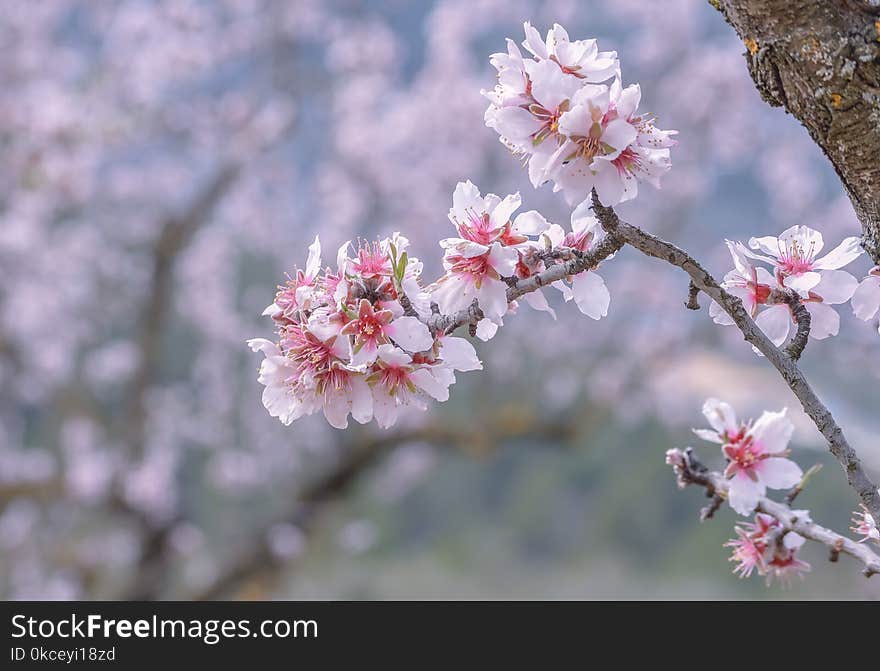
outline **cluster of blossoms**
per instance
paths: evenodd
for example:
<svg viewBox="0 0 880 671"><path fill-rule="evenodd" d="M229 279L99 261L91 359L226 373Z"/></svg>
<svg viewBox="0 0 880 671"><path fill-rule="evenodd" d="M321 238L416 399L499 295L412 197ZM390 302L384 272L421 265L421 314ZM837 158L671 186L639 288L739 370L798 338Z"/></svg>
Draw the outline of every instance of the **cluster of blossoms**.
<svg viewBox="0 0 880 671"><path fill-rule="evenodd" d="M440 241L440 246L445 250L443 262L446 273L435 284L428 287L431 298L445 315L467 309L476 299L485 317L477 326L477 336L487 341L496 332L509 308L507 289L510 278L525 279L546 269L549 250L555 250L555 255L587 253L600 243L605 234L597 219L589 214L589 208L586 203L576 208L571 217L571 231L566 233L560 225L550 223L534 209L511 218L522 202L518 192L502 199L493 194L482 197L478 188L469 181L457 184L449 217L458 235ZM593 270L574 275L568 282L560 280L551 284L563 294L566 301L574 300L581 312L594 319L606 316L610 302L610 295L601 277ZM555 314L543 293L539 290L522 295L523 300L533 308Z"/></svg>
<svg viewBox="0 0 880 671"><path fill-rule="evenodd" d="M464 338L455 337L433 327L434 305L446 315L469 309L476 301L484 316L476 326L478 336L489 340L501 324L504 314L517 307L507 299L507 284L545 270L550 258L565 258L591 251L605 234L585 205L573 213L570 233L531 210L511 218L520 205L519 193L502 198L492 194L483 197L470 181L457 184L449 216L459 237L443 239L445 275L426 287L421 282L422 263L408 254L408 240L398 234L375 243L363 243L351 258L352 243L346 242L337 253L335 269L322 268L320 242L317 238L310 248L306 266L280 287L273 303L263 312L276 323L278 340L251 339L250 348L264 354L258 380L264 385L263 402L270 413L286 424L321 409L330 425L346 429L349 415L362 424L374 418L382 429L393 425L404 407L426 408L428 399L446 401L456 372L479 370L482 366L472 345ZM610 297L603 280L594 270L552 282L568 302L572 299L583 313L597 320L607 314ZM526 302L536 309L554 312L540 290L525 295Z"/></svg>
<svg viewBox="0 0 880 671"><path fill-rule="evenodd" d="M545 41L527 21L523 46L533 57L524 57L514 41L507 39L507 53L495 53L490 59L499 76L494 90L482 92L491 102L485 114L485 123L499 134L501 142L527 162L530 179L535 188L552 179L555 191L562 191L569 204L582 203L595 188L603 205L613 205L636 197L639 181L647 181L659 188L659 180L670 168L670 148L676 144L672 136L677 132L656 129L650 116L638 113L641 92L638 85L622 86L617 53L599 51L595 40L571 40L563 27L557 24L549 30Z"/></svg>
<svg viewBox="0 0 880 671"><path fill-rule="evenodd" d="M727 499L731 507L740 515L751 516L768 489L786 489L800 484L803 478L801 468L788 458L788 444L794 428L784 409L779 412L764 412L756 421L740 422L730 404L711 398L704 403L702 411L711 428L693 430L698 437L720 445L726 464L723 476L728 479ZM767 578L768 585L775 577L787 584L791 577L809 570L809 565L796 556L805 539L796 533L786 530L775 517L757 512L753 522L735 526L736 537L725 544L733 549L731 560L737 563L734 572L741 577L748 577L755 571ZM686 454L677 448L666 452L666 462L674 467L681 487L690 482L684 477L688 463ZM805 510L792 511L800 520L809 521L809 512Z"/></svg>
<svg viewBox="0 0 880 671"><path fill-rule="evenodd" d="M747 522L735 527L736 538L729 541L724 546L734 549L730 561L737 562L733 572L744 578L749 577L755 570L760 576L765 576L769 585L775 577L784 584L789 583L792 577L810 570L810 565L797 557L797 551L805 541L803 537L792 531L786 532L778 520L769 515L757 513L753 523ZM801 514L805 511L796 511Z"/></svg>
<svg viewBox="0 0 880 671"><path fill-rule="evenodd" d="M748 247L740 242L726 241L736 267L725 276L722 286L730 293L740 298L756 323L772 342L778 346L787 340L795 322L790 306L779 298L779 290L794 290L811 316L810 337L820 340L839 333L840 318L833 306L851 301L855 314L865 320L870 319L880 307L880 270L875 269L861 285L853 275L841 269L863 253L858 237L848 237L826 255L817 258L824 245L822 234L806 226L793 226L777 237L750 238ZM710 314L716 323L724 325L734 324L732 320L716 302L710 305ZM759 261L771 265L771 270L752 262Z"/></svg>
<svg viewBox="0 0 880 671"><path fill-rule="evenodd" d="M480 370L481 365L471 344L466 339L432 333L417 316L404 314L405 291L413 291L415 300L421 300L417 281L422 263L406 254L407 240L397 235L379 242L361 245L354 257L349 257L351 243L344 244L338 251L335 270L321 268L320 243L317 238L310 248L305 270L300 270L282 287L264 314L271 316L277 326L278 342L255 338L247 342L253 350L265 354L258 380L264 385L263 402L270 413L286 424L322 409L327 421L336 428L346 428L349 413L360 424L375 419L382 428L393 425L402 407L412 406L424 409L428 397L445 402L449 387L455 380L455 371Z"/></svg>

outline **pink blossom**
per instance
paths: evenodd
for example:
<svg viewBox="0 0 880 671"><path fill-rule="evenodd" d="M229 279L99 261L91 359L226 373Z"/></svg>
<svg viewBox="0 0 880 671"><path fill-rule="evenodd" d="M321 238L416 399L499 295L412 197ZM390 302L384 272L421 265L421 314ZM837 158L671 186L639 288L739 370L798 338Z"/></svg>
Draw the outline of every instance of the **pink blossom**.
<svg viewBox="0 0 880 671"><path fill-rule="evenodd" d="M515 248L527 240L526 232L540 231L546 223L537 213L522 213L512 222L511 217L520 204L519 193L501 199L493 194L482 197L479 190L468 180L458 184L453 195L453 206L448 214L460 237L441 240L440 244L445 250L443 262L446 274L438 280L431 293L443 313L450 314L469 307L476 299L486 318L497 325L508 309L507 285L502 278L513 275L519 256Z"/></svg>
<svg viewBox="0 0 880 671"><path fill-rule="evenodd" d="M341 330L340 334L353 336L350 360L352 366L368 365L375 361L379 346L391 340L404 349L413 352L428 350L433 343L433 339L427 327L414 316L401 316L395 319L391 310L385 309L376 311L367 299L361 299L356 318L348 322Z"/></svg>
<svg viewBox="0 0 880 671"><path fill-rule="evenodd" d="M599 53L594 40L571 41L563 28L556 24L543 42L535 29L527 22L525 47L535 58L525 60L518 48L508 39L508 53L494 54L490 60L498 71L498 83L493 91L484 93L491 103L485 114L486 125L496 130L502 142L516 154L526 158L531 182L536 187L549 180L555 181L554 191L562 190L570 205L584 201L592 188L596 189L603 204L612 205L636 197L639 181L647 181L658 187L660 178L670 167L669 148L675 145L674 131L661 131L654 126L652 118L636 112L642 93L637 85L622 88L619 79L619 65L613 52ZM611 85L601 84L613 77Z"/></svg>
<svg viewBox="0 0 880 671"><path fill-rule="evenodd" d="M722 449L729 462L724 474L730 479L728 499L732 508L742 515L750 513L755 507L760 497L764 496L767 487L774 489L788 488L797 484L803 475L799 465L786 458L789 452L787 446L794 428L786 416L786 410L777 413L766 411L760 417L739 440L725 444Z"/></svg>
<svg viewBox="0 0 880 671"><path fill-rule="evenodd" d="M861 510L853 513L853 521L854 526L850 530L863 537L858 542L864 542L872 540L880 545L880 531L873 517L868 511L867 507L863 504L860 505Z"/></svg>
<svg viewBox="0 0 880 671"><path fill-rule="evenodd" d="M379 347L375 368L368 378L372 390L373 412L378 425L382 428L387 428L396 423L401 408L411 406L424 410L427 406L427 397L446 402L449 396L448 389L450 382L445 376L437 375L431 366L419 364L408 354L388 344L384 344Z"/></svg>
<svg viewBox="0 0 880 671"><path fill-rule="evenodd" d="M837 271L857 258L863 253L858 237L847 237L837 247L821 258L815 258L824 247L823 237L820 232L803 225L797 225L785 230L778 236L752 237L749 241L749 247L762 253L752 255L756 258L773 264L780 283L787 287L794 289L804 297L809 297L811 292L823 278L823 271ZM849 282L845 276L853 277L847 273L837 272L832 282L826 278L825 288L840 293L844 293Z"/></svg>
<svg viewBox="0 0 880 671"><path fill-rule="evenodd" d="M786 532L778 520L768 514L758 513L754 519L754 523L746 522L734 527L737 537L724 544L734 549L730 561L737 563L732 571L741 578L750 577L755 570L759 575L766 576L768 586L775 577L787 585L793 576L802 574L810 569L809 564L797 558L797 552L806 539L794 532ZM806 511L795 511L806 516Z"/></svg>
<svg viewBox="0 0 880 671"><path fill-rule="evenodd" d="M740 298L744 307L753 319L758 315L759 306L766 305L772 289L778 285L772 274L762 267L755 267L751 262L745 246L739 242L727 240L726 243L734 261L735 269L726 274L721 284L724 289L729 293ZM732 325L734 322L715 300L709 305L709 314L717 324L726 325Z"/></svg>
<svg viewBox="0 0 880 671"><path fill-rule="evenodd" d="M802 478L802 470L794 462L786 458L789 453L788 446L794 427L786 415L786 408L779 412L765 411L755 423L739 423L731 405L710 397L704 404L703 412L713 429L694 429L695 433L702 438L722 445L722 451L728 462L724 475L730 479L728 500L732 508L742 515L748 515L755 507L768 488L781 489L795 486Z"/></svg>
<svg viewBox="0 0 880 671"><path fill-rule="evenodd" d="M813 258L823 247L822 234L805 226L794 226L783 232L779 237L750 238L750 246L763 252L759 254L750 251L741 243L727 240L727 244L736 268L727 274L722 285L730 293L740 298L757 325L775 345L780 346L787 340L796 323L789 304L770 301L773 289L794 289L801 297L801 301L811 316L810 337L819 341L839 333L840 317L832 306L848 302L857 290L858 282L850 273L838 269L861 254L857 238L848 238L828 254L817 260ZM715 322L722 325L730 325L734 322L714 301L710 306L710 314ZM773 264L773 275L763 267L753 265L751 260L758 260Z"/></svg>
<svg viewBox="0 0 880 671"><path fill-rule="evenodd" d="M308 309L314 289L314 283L321 266L321 246L319 236L316 236L314 242L310 245L305 270L297 270L293 279L289 280L286 286L279 288L275 301L264 310L263 315L276 317L281 315L289 317L297 310L301 308Z"/></svg>
<svg viewBox="0 0 880 671"><path fill-rule="evenodd" d="M560 131L569 139L547 163L541 176L555 180L554 191L561 190L570 204L586 199L591 189L595 188L604 205L613 205L632 199L638 194L638 181L647 181L659 189L660 177L671 168L669 148L677 144L671 136L677 131L661 131L655 127L651 118L636 114L641 95L638 84L623 88L617 80L609 86L585 86L573 97L571 110L563 114L559 122Z"/></svg>
<svg viewBox="0 0 880 671"><path fill-rule="evenodd" d="M426 297L419 283L421 262L407 256L408 240L397 234L376 243L361 243L354 258L348 258L350 243L344 243L337 254L337 272L319 272L319 242L312 246L308 268L279 293L272 316L277 328L278 342L255 338L247 342L251 349L264 355L258 380L264 385L263 402L270 414L286 424L321 410L332 427L346 428L349 415L362 424L374 418L383 429L396 422L400 408L410 406L425 409L427 397L443 401L448 398L448 388L455 380L454 371L478 370L482 367L471 345L457 338L445 337L439 343L418 316L406 314L400 300L405 289L423 308ZM516 227L504 224L498 238L512 235Z"/></svg>

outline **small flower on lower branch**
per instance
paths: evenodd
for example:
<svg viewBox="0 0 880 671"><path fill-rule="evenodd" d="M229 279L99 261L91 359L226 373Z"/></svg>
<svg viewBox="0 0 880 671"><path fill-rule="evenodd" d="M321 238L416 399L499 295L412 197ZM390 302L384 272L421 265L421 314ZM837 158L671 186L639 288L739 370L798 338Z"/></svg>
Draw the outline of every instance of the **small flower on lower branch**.
<svg viewBox="0 0 880 671"><path fill-rule="evenodd" d="M872 539L875 543L880 544L880 531L873 517L868 511L865 505L860 505L861 510L853 513L853 526L851 530L862 537L858 542L865 542Z"/></svg>
<svg viewBox="0 0 880 671"><path fill-rule="evenodd" d="M757 513L753 523L747 522L735 527L736 538L725 543L725 547L731 547L733 551L730 561L736 562L733 572L742 578L750 577L756 570L758 575L765 576L769 585L775 578L787 586L794 576L800 576L810 570L810 565L797 557L797 552L806 539L794 532L786 532L778 520L769 515ZM806 510L797 512L806 515Z"/></svg>
<svg viewBox="0 0 880 671"><path fill-rule="evenodd" d="M747 515L754 510L758 501L765 493L767 488L782 489L796 486L803 475L799 465L786 458L789 454L788 443L795 427L786 416L786 408L779 412L764 412L756 422L739 423L730 405L710 398L703 406L703 411L713 430L699 429L694 432L703 439L722 444L722 451L727 460L724 476L730 479L728 499L732 508L742 515Z"/></svg>

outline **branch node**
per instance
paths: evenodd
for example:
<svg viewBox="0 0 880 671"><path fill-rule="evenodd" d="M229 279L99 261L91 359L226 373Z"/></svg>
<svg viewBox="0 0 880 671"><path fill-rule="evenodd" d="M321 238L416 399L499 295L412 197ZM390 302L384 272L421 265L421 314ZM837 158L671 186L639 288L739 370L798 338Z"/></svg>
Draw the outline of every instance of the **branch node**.
<svg viewBox="0 0 880 671"><path fill-rule="evenodd" d="M836 563L839 559L840 554L843 549L844 545L843 538L838 538L830 549L829 552L829 562Z"/></svg>
<svg viewBox="0 0 880 671"><path fill-rule="evenodd" d="M688 299L685 303L685 307L690 310L698 311L700 308L698 298L700 290L692 280L689 282L688 295Z"/></svg>

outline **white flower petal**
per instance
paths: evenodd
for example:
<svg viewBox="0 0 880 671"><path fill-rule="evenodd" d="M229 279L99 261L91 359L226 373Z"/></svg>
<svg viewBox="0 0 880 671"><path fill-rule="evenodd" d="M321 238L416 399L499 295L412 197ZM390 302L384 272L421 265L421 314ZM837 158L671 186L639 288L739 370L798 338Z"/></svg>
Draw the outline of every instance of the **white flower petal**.
<svg viewBox="0 0 880 671"><path fill-rule="evenodd" d="M794 429L794 424L786 417L787 409L778 412L764 411L749 431L756 444L760 445L766 454L779 454L786 450Z"/></svg>
<svg viewBox="0 0 880 671"><path fill-rule="evenodd" d="M786 305L774 305L761 312L755 320L756 324L777 347L783 344L786 340L788 336L792 321L789 309Z"/></svg>
<svg viewBox="0 0 880 671"><path fill-rule="evenodd" d="M809 295L810 290L814 288L820 281L822 277L818 272L807 271L799 274L785 277L783 281L784 285L798 292L801 296L805 297Z"/></svg>
<svg viewBox="0 0 880 671"><path fill-rule="evenodd" d="M603 279L596 273L592 271L586 271L573 277L571 283L572 295L580 311L591 318L597 320L607 315L610 302L610 295Z"/></svg>
<svg viewBox="0 0 880 671"><path fill-rule="evenodd" d="M430 349L433 344L433 339L427 326L414 316L403 316L394 320L386 327L385 332L402 348L411 352L421 352Z"/></svg>
<svg viewBox="0 0 880 671"><path fill-rule="evenodd" d="M826 270L821 273L821 281L811 290L816 294L822 298L822 302L826 304L841 304L851 299L858 286L858 280L848 272L840 270Z"/></svg>
<svg viewBox="0 0 880 671"><path fill-rule="evenodd" d="M443 402L447 401L449 397L449 393L448 386L439 381L428 369L421 368L411 372L409 376L413 383L436 400Z"/></svg>
<svg viewBox="0 0 880 671"><path fill-rule="evenodd" d="M794 462L785 458L772 457L761 461L756 468L758 474L763 483L768 487L774 489L784 489L792 487L798 484L803 476L801 468Z"/></svg>
<svg viewBox="0 0 880 671"><path fill-rule="evenodd" d="M870 276L861 282L852 297L851 302L854 314L858 318L866 321L872 318L880 309L880 277Z"/></svg>
<svg viewBox="0 0 880 671"><path fill-rule="evenodd" d="M521 206L521 197L519 192L507 196L490 211L490 221L495 229L500 228L507 224L513 213Z"/></svg>
<svg viewBox="0 0 880 671"><path fill-rule="evenodd" d="M839 245L823 257L817 260L813 264L813 268L823 270L833 270L841 268L857 258L864 252L858 237L848 237L842 241Z"/></svg>
<svg viewBox="0 0 880 671"><path fill-rule="evenodd" d="M485 318L478 322L476 330L476 336L483 341L487 341L494 337L499 327L496 323L489 319Z"/></svg>
<svg viewBox="0 0 880 671"><path fill-rule="evenodd" d="M556 317L556 312L549 304L546 297L540 289L523 295L523 299L529 306L538 311L543 311L547 312L552 316L555 321Z"/></svg>
<svg viewBox="0 0 880 671"><path fill-rule="evenodd" d="M513 222L513 230L524 235L539 235L547 231L552 226L539 212L532 210L519 214Z"/></svg>
<svg viewBox="0 0 880 671"><path fill-rule="evenodd" d="M465 338L450 336L445 336L440 339L440 350L439 355L444 364L455 370L463 372L478 370L482 370L482 365L472 344Z"/></svg>
<svg viewBox="0 0 880 671"><path fill-rule="evenodd" d="M305 274L307 277L312 278L316 277L320 270L321 262L321 247L319 237L317 234L314 242L308 247L309 252L306 265Z"/></svg>
<svg viewBox="0 0 880 671"><path fill-rule="evenodd" d="M744 473L740 471L731 479L728 492L728 500L731 507L738 513L745 516L750 515L755 508L760 498L766 491L765 487L760 481L756 482L752 480Z"/></svg>
<svg viewBox="0 0 880 671"><path fill-rule="evenodd" d="M837 312L831 306L820 303L807 302L805 305L811 316L811 320L810 337L819 340L838 335L840 323L840 318Z"/></svg>

